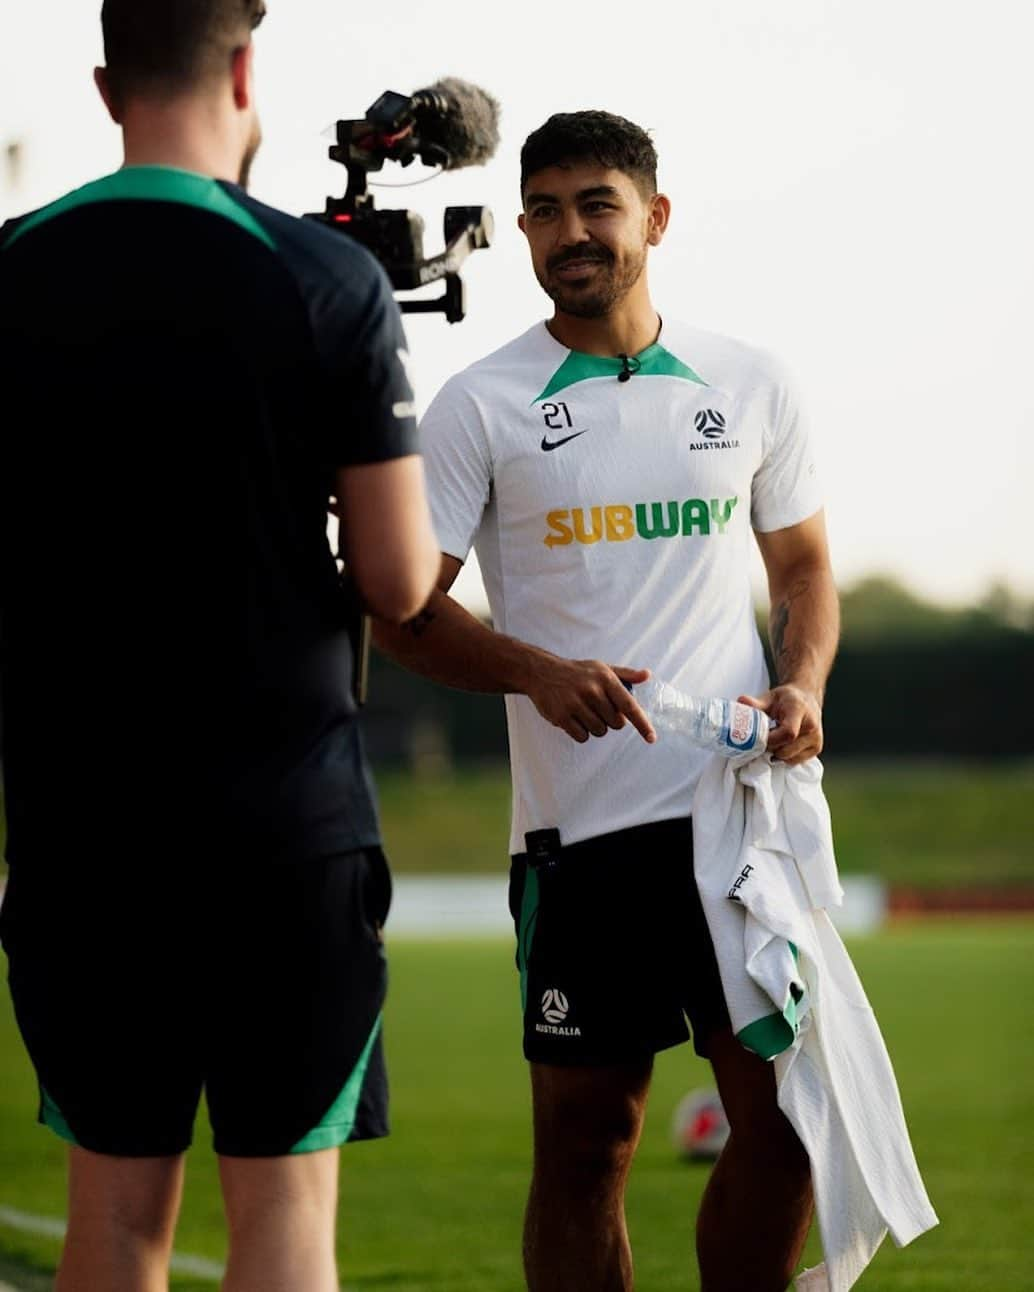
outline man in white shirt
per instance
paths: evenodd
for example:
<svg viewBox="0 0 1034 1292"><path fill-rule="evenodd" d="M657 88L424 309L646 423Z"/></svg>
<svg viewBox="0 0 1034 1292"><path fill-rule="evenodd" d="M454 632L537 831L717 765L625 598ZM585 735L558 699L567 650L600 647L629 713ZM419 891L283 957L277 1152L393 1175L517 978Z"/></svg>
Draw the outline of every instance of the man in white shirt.
<svg viewBox="0 0 1034 1292"><path fill-rule="evenodd" d="M671 203L656 187L656 154L644 130L606 112L555 115L527 139L522 154L522 228L537 278L554 303L554 316L448 381L425 415L422 436L435 527L443 554L438 590L408 629L379 629L378 641L395 659L449 686L505 694L513 779L511 899L534 1103L535 1161L524 1238L525 1271L532 1292L604 1292L632 1288L632 1263L624 1217L624 1186L641 1130L654 1052L688 1039L712 1062L733 1133L712 1175L698 1218L697 1247L705 1292L758 1292L787 1287L812 1217L808 1159L776 1104L772 1069L738 1045L731 1031L692 872L691 802L706 754L657 737L633 690L652 673L695 695L741 696L778 722L768 744L775 757L797 764L821 751L821 700L838 639L838 610L810 446L793 391L777 363L763 351L659 317L650 300L645 262L666 231ZM752 530L768 571L776 684L771 688L753 613L747 564ZM484 577L495 629L484 627L446 594L473 545Z"/></svg>

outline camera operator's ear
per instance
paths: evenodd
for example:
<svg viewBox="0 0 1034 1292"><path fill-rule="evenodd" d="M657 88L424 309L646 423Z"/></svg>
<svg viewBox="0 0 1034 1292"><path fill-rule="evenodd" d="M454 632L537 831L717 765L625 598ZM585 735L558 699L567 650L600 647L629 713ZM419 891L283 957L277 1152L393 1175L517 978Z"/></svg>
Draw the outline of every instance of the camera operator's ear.
<svg viewBox="0 0 1034 1292"><path fill-rule="evenodd" d="M116 104L116 99L111 87L106 67L96 67L93 74L95 85L112 119L117 125L121 125L120 113Z"/></svg>
<svg viewBox="0 0 1034 1292"><path fill-rule="evenodd" d="M252 106L254 94L253 69L253 60L254 46L250 41L246 45L236 48L231 55L231 73L235 106L243 111Z"/></svg>

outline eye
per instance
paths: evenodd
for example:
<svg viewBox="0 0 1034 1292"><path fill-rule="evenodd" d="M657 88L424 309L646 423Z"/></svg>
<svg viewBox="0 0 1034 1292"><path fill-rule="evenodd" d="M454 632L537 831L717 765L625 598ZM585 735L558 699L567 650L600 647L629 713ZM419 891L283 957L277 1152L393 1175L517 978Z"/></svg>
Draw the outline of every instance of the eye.
<svg viewBox="0 0 1034 1292"><path fill-rule="evenodd" d="M556 213L556 206L543 204L532 207L528 213L531 219L536 220L542 220L550 218Z"/></svg>
<svg viewBox="0 0 1034 1292"><path fill-rule="evenodd" d="M591 214L596 213L607 212L615 209L613 204L603 200L597 199L586 203L584 208L586 212Z"/></svg>

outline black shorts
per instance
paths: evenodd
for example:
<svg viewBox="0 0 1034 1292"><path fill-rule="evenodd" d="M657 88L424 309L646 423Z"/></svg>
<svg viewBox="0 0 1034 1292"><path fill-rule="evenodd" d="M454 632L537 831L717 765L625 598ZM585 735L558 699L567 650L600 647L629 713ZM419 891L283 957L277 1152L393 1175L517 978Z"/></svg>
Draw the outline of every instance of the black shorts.
<svg viewBox="0 0 1034 1292"><path fill-rule="evenodd" d="M208 866L188 863L148 874L145 858L137 868L41 869L19 862L11 870L0 923L16 1017L40 1084L40 1120L68 1140L94 1152L131 1156L172 1156L188 1148L201 1093L205 1092L216 1153L242 1157L286 1155L387 1134L387 1084L380 1034L387 973L380 931L390 903L391 883L383 853L372 848L296 865Z"/></svg>
<svg viewBox="0 0 1034 1292"><path fill-rule="evenodd" d="M518 940L517 963L521 976L525 1058L548 1064L610 1065L640 1059L689 1039L688 1016L697 1053L706 1056L709 1035L729 1024L718 968L693 876L691 823L688 818L647 824L559 847L549 830L528 835L528 851L512 858L509 897Z"/></svg>

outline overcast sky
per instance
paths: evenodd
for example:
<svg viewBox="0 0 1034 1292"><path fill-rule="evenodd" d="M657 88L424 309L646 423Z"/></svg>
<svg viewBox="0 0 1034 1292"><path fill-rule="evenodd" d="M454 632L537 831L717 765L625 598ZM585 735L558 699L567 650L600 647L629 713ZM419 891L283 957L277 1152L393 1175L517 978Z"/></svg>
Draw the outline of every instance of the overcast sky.
<svg viewBox="0 0 1034 1292"><path fill-rule="evenodd" d="M409 206L426 216L428 253L441 249L441 212L447 204L486 203L497 218L496 244L467 261L469 318L451 328L441 316L407 320L421 409L449 375L549 313L516 228L519 148L525 136L552 112L599 106L622 114L651 130L660 156L659 182L675 208L666 242L650 258L651 285L660 313L760 344L782 356L796 376L816 433L836 572L844 583L875 569L896 573L922 594L957 603L978 598L994 578L1034 596L1030 519L1034 510L1034 249L1034 187L1030 163L1034 94L1029 68L1034 19L1023 0L960 4L930 0L707 0L703 3L454 5L402 1L377 7L312 0L268 0L270 15L258 36L259 95L266 140L251 177L254 196L298 213L321 210L327 193L343 194L346 172L327 160L324 130L338 117L360 116L384 88L409 92L449 74L492 91L502 104L501 146L491 163L395 193L378 190L378 207ZM43 203L120 164L119 139L93 92L89 71L100 59L99 2L0 0L0 145L23 144L21 174L0 174L0 217ZM416 173L392 166L382 178L400 183ZM479 584L473 570L461 587L476 602Z"/></svg>

